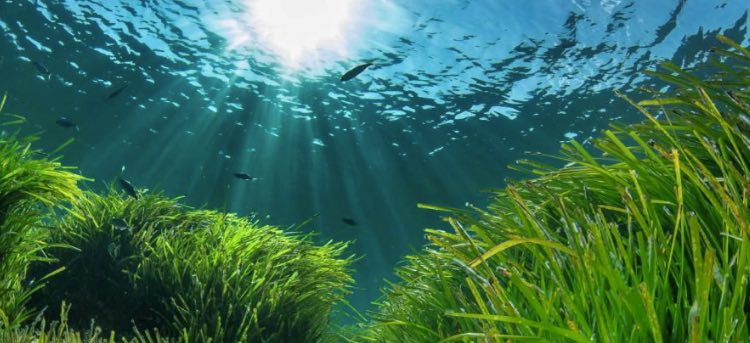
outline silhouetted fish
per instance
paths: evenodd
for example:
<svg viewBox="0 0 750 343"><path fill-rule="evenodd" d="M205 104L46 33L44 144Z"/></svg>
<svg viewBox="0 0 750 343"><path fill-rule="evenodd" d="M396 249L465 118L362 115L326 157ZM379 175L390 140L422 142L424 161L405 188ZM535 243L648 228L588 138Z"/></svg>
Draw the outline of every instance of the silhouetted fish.
<svg viewBox="0 0 750 343"><path fill-rule="evenodd" d="M357 222L353 219L344 217L344 218L340 219L343 220L341 221L351 226L356 226L357 224Z"/></svg>
<svg viewBox="0 0 750 343"><path fill-rule="evenodd" d="M129 181L122 178L118 178L119 180L120 185L127 194L136 199L138 199L138 195L135 189Z"/></svg>
<svg viewBox="0 0 750 343"><path fill-rule="evenodd" d="M246 180L251 180L255 179L255 178L245 173L241 173L237 172L239 173L233 173L234 177L239 179Z"/></svg>
<svg viewBox="0 0 750 343"><path fill-rule="evenodd" d="M45 65L40 62L36 61L33 61L32 63L36 68L40 74L42 74L45 78L50 79L51 75L50 71L48 69Z"/></svg>
<svg viewBox="0 0 750 343"><path fill-rule="evenodd" d="M64 128L75 128L77 132L78 130L79 132L79 128L77 124L71 120L65 117L61 117L55 121L56 124Z"/></svg>
<svg viewBox="0 0 750 343"><path fill-rule="evenodd" d="M126 89L129 85L130 84L126 83L125 84L109 94L108 99L112 99L116 97Z"/></svg>
<svg viewBox="0 0 750 343"><path fill-rule="evenodd" d="M350 80L354 78L361 73L370 66L373 64L371 63L366 63L357 66L343 74L340 80L343 81L341 82Z"/></svg>

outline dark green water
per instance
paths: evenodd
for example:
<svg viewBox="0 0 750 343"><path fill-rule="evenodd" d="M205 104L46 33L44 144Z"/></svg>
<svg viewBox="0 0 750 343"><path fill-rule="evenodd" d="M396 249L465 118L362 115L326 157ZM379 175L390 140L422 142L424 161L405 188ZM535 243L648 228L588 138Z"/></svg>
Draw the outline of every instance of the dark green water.
<svg viewBox="0 0 750 343"><path fill-rule="evenodd" d="M747 46L748 2L711 0L637 1L611 0L459 1L327 0L310 5L304 1L228 0L207 1L91 0L44 1L4 0L0 3L0 91L9 93L8 111L26 115L28 132L44 130L40 146L51 149L72 137L76 142L65 150L64 163L80 167L80 172L96 180L86 186L98 190L123 172L138 188L160 189L173 196L184 195L188 204L257 215L265 222L286 227L318 215L304 230L320 232L319 240L353 240L352 252L362 257L357 266L357 286L351 302L361 310L376 297L399 259L423 245L423 228L444 227L435 213L415 208L419 202L459 207L486 201L483 189L503 186L506 177L518 177L505 168L529 151L556 152L561 142L574 137L586 143L613 120L632 122L641 118L611 91L615 88L629 94L647 81L638 71L652 68L664 58L686 67L704 62L719 32ZM339 82L342 73L369 60L376 63L350 82ZM258 179L243 181L232 176L239 171ZM56 123L62 116L72 123L67 128Z"/></svg>

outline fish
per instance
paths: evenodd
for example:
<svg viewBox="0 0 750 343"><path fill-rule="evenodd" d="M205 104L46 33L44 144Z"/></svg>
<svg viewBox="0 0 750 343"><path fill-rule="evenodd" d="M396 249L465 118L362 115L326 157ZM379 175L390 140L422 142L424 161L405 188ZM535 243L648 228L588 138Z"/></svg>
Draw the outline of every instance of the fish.
<svg viewBox="0 0 750 343"><path fill-rule="evenodd" d="M132 184L127 180L122 178L118 178L119 182L120 185L127 194L132 197L136 199L138 199L138 194Z"/></svg>
<svg viewBox="0 0 750 343"><path fill-rule="evenodd" d="M343 74L340 79L342 82L350 80L356 77L357 76L370 66L374 64L372 63L366 63L357 66Z"/></svg>
<svg viewBox="0 0 750 343"><path fill-rule="evenodd" d="M65 117L60 117L54 122L59 126L60 126L64 128L74 128L77 130L75 131L80 131L78 126L76 123L69 119Z"/></svg>
<svg viewBox="0 0 750 343"><path fill-rule="evenodd" d="M51 78L51 74L47 67L43 64L40 62L36 61L32 61L32 64L35 66L39 73L49 80Z"/></svg>
<svg viewBox="0 0 750 343"><path fill-rule="evenodd" d="M125 220L121 218L115 218L110 221L110 225L114 228L119 231L123 231L131 229Z"/></svg>
<svg viewBox="0 0 750 343"><path fill-rule="evenodd" d="M129 85L130 84L126 83L124 85L116 89L116 90L109 94L108 99L112 99L116 97L122 93Z"/></svg>
<svg viewBox="0 0 750 343"><path fill-rule="evenodd" d="M257 178L251 176L248 174L240 172L235 172L237 173L233 173L234 177L238 179L245 180L253 180Z"/></svg>
<svg viewBox="0 0 750 343"><path fill-rule="evenodd" d="M357 222L353 219L344 217L344 218L341 219L344 223L349 225L352 226L356 226L357 224Z"/></svg>
<svg viewBox="0 0 750 343"><path fill-rule="evenodd" d="M735 92L730 91L726 91L725 94L736 104L742 107L744 107L748 105L738 97Z"/></svg>

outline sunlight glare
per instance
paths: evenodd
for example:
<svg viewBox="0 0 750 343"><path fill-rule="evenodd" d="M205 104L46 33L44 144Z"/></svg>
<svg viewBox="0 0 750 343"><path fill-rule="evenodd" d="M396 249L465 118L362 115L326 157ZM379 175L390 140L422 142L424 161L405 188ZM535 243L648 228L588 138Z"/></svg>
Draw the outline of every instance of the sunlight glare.
<svg viewBox="0 0 750 343"><path fill-rule="evenodd" d="M330 52L345 53L346 41L345 32L352 23L354 18L354 0L245 0L248 7L247 19L259 41L268 48L286 64L304 64L302 60L323 50Z"/></svg>

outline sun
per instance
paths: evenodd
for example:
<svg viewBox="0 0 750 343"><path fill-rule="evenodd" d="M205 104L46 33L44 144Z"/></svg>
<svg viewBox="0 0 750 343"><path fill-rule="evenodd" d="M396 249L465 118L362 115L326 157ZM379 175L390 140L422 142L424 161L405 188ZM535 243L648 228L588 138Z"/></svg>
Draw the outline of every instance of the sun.
<svg viewBox="0 0 750 343"><path fill-rule="evenodd" d="M347 31L354 25L356 0L245 0L247 11L247 22L256 41L275 55L286 64L299 64L305 59L317 54L331 52L342 52L346 50Z"/></svg>

